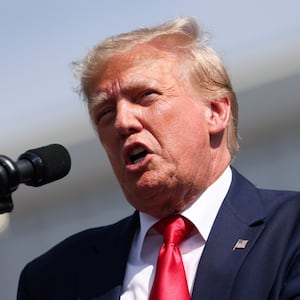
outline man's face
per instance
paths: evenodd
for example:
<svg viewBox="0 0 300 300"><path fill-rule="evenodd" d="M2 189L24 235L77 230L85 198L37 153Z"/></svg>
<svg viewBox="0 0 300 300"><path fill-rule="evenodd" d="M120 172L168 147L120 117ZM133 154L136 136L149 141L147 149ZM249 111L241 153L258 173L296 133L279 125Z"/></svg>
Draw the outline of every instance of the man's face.
<svg viewBox="0 0 300 300"><path fill-rule="evenodd" d="M201 101L189 83L178 78L179 68L173 56L146 46L141 46L126 54L114 57L107 63L96 84L94 91L98 96L90 102L91 117L96 126L99 137L107 153L114 171L128 201L137 209L157 217L162 217L183 209L189 205L211 182L211 168L212 162L210 141L209 122L211 111L210 105ZM151 52L151 58L147 55Z"/></svg>

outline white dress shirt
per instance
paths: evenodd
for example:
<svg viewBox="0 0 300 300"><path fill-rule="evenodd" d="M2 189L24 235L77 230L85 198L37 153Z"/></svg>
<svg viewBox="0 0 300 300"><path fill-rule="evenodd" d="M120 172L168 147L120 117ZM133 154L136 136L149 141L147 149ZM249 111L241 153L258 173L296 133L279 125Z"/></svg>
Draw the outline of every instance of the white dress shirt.
<svg viewBox="0 0 300 300"><path fill-rule="evenodd" d="M220 177L194 202L185 210L181 214L187 218L194 224L195 228L188 238L181 243L179 247L181 251L190 293L192 291L195 277L199 261L204 247L219 209L227 193L231 183L232 173L229 166ZM157 257L164 237L151 227L159 220L144 213L140 213L140 230L136 232L130 252L122 290L121 300L148 300L155 274Z"/></svg>

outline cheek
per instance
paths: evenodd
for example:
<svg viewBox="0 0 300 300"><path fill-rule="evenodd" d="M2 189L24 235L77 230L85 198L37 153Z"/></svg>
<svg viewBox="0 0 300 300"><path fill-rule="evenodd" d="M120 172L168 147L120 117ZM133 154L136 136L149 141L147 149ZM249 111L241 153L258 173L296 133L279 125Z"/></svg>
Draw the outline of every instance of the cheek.
<svg viewBox="0 0 300 300"><path fill-rule="evenodd" d="M210 138L209 134L208 129L204 120L204 116L199 114L196 115L192 113L185 118L175 121L167 134L168 136L168 142L171 149L177 153L182 160L185 159L187 160L192 159L199 155L208 149L210 144Z"/></svg>
<svg viewBox="0 0 300 300"><path fill-rule="evenodd" d="M106 153L112 169L116 177L120 183L123 181L124 177L124 173L122 168L122 164L121 164L119 156L116 153L116 152L109 150L111 149L107 150L105 148Z"/></svg>
<svg viewBox="0 0 300 300"><path fill-rule="evenodd" d="M116 150L116 142L114 137L113 132L110 128L106 129L97 129L98 139L99 137L100 142L107 153L108 154L110 154Z"/></svg>
<svg viewBox="0 0 300 300"><path fill-rule="evenodd" d="M98 136L101 144L104 149L111 164L114 170L117 171L116 168L116 167L120 165L120 153L118 144L112 137L112 135L100 133L98 131Z"/></svg>

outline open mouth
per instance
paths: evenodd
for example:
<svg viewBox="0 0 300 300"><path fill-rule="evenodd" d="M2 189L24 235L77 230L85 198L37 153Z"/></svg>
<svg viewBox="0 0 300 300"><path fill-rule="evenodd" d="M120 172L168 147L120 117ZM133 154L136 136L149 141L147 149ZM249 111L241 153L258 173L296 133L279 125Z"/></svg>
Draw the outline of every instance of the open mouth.
<svg viewBox="0 0 300 300"><path fill-rule="evenodd" d="M129 163L132 164L136 164L144 159L148 152L144 147L140 146L138 146L138 147L132 150L129 154Z"/></svg>

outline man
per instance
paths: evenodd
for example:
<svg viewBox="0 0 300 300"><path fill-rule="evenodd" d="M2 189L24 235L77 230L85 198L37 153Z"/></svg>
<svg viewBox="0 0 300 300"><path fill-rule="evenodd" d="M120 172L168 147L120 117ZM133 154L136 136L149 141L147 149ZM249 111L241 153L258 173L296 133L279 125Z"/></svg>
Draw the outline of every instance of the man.
<svg viewBox="0 0 300 300"><path fill-rule="evenodd" d="M264 190L257 189L229 165L237 149L237 103L230 81L221 61L213 51L204 44L196 22L189 18L183 18L148 29L142 29L110 38L95 47L78 66L80 70L82 92L87 102L91 118L117 178L128 201L137 210L133 215L113 225L85 231L69 238L26 266L21 275L18 292L18 299L139 299L184 299L176 293L186 284L188 299L228 299L233 300L262 299L300 299L300 193ZM161 245L164 239L157 224L158 220L164 220L179 215L191 226L186 238L178 245L184 271L182 283L172 278L180 271L175 271L158 290L160 267ZM165 298L156 295L167 287Z"/></svg>

